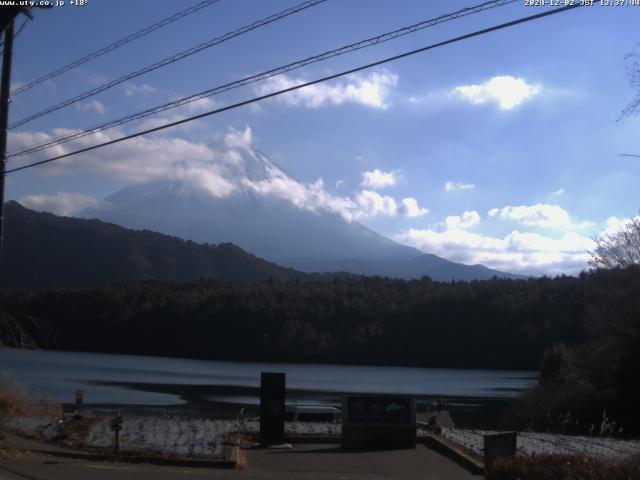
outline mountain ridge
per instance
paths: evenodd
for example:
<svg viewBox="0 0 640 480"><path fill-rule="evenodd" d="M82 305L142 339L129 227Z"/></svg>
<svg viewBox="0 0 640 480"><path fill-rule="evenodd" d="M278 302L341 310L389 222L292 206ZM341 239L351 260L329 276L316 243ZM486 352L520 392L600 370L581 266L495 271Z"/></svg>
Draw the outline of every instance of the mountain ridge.
<svg viewBox="0 0 640 480"><path fill-rule="evenodd" d="M201 244L146 230L135 231L96 219L84 219L57 216L53 214L33 211L14 201L5 203L5 251L0 286L17 288L84 287L151 279L187 281L205 278L228 280L284 280L320 278L320 275L310 275L263 260L231 243L216 245Z"/></svg>

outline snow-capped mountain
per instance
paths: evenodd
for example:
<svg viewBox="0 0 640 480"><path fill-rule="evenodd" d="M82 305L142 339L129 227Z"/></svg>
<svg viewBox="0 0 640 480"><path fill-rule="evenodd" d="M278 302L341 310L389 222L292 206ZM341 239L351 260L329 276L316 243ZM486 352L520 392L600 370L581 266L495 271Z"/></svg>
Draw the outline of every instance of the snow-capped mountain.
<svg viewBox="0 0 640 480"><path fill-rule="evenodd" d="M231 242L258 256L285 266L289 266L307 271L349 271L354 273L377 274L408 278L429 275L436 279L467 278L487 278L493 275L505 275L482 266L468 266L454 263L398 243L375 232L328 205L318 206L314 195L321 197L317 190L298 181L258 150L249 146L235 147L227 151L223 175L225 183L234 187L224 195L216 196L203 178L173 179L128 186L106 198L103 207L83 212L81 216L97 218L129 228L152 230L201 243L213 244Z"/></svg>

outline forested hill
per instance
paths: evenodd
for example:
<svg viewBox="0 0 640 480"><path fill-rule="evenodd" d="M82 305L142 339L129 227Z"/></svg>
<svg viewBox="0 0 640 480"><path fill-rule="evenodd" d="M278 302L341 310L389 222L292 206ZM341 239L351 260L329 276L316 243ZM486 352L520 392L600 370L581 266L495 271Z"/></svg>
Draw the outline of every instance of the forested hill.
<svg viewBox="0 0 640 480"><path fill-rule="evenodd" d="M54 331L43 338L38 329L30 329L44 348L190 357L230 360L353 363L472 368L539 368L543 352L558 342L570 345L583 343L590 338L597 342L608 342L611 336L639 327L637 321L640 281L640 268L623 271L605 271L567 277L514 280L498 279L468 282L437 282L427 279L408 281L370 277L318 282L240 282L204 281L180 284L152 281L92 289L9 292L0 290L0 320L12 319L28 326L26 319L44 323Z"/></svg>
<svg viewBox="0 0 640 480"><path fill-rule="evenodd" d="M4 262L0 276L0 287L48 288L53 287L84 287L154 278L178 281L185 281L206 278L234 280L282 280L311 277L309 275L262 260L232 244L204 245L149 231L136 231L100 221L56 216L48 213L40 213L26 208L15 202L8 202L5 206L5 233Z"/></svg>

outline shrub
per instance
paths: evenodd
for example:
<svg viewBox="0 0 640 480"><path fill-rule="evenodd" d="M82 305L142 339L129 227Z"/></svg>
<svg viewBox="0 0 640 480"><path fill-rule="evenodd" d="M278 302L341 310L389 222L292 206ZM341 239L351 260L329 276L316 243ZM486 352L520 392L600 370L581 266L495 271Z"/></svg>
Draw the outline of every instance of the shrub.
<svg viewBox="0 0 640 480"><path fill-rule="evenodd" d="M5 433L4 426L5 419L10 416L37 415L41 415L62 416L62 408L58 403L47 398L42 398L35 402L30 401L28 390L22 385L12 382L6 374L0 372L0 439L2 439Z"/></svg>
<svg viewBox="0 0 640 480"><path fill-rule="evenodd" d="M490 480L511 480L515 479L540 480L572 479L589 480L640 480L640 455L616 459L598 459L587 456L560 454L542 454L538 455L521 455L511 458L506 458L496 461L493 471L486 476Z"/></svg>

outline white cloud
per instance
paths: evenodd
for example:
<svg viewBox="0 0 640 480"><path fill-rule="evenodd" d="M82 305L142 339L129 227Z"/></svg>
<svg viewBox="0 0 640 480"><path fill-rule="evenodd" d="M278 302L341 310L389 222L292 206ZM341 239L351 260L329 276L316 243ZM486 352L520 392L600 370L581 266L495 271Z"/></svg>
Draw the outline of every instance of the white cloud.
<svg viewBox="0 0 640 480"><path fill-rule="evenodd" d="M275 176L265 180L257 181L243 180L244 186L252 189L258 194L282 199L288 201L297 208L313 212L326 211L340 215L347 221L352 221L360 217L357 205L349 198L332 195L325 190L322 178L311 184L305 184L276 172Z"/></svg>
<svg viewBox="0 0 640 480"><path fill-rule="evenodd" d="M627 227L633 220L640 221L640 215L631 218L627 218L621 219L615 216L612 216L607 219L605 223L605 228L600 233L597 237L602 238L614 234Z"/></svg>
<svg viewBox="0 0 640 480"><path fill-rule="evenodd" d="M366 190L362 190L356 197L356 201L362 211L366 216L371 217L379 215L395 216L397 214L398 208L396 201L391 196L383 196L374 191Z"/></svg>
<svg viewBox="0 0 640 480"><path fill-rule="evenodd" d="M529 206L506 206L501 209L495 208L488 211L489 216L518 222L526 226L533 226L549 228L557 228L570 227L572 223L569 214L564 209L557 205L540 204Z"/></svg>
<svg viewBox="0 0 640 480"><path fill-rule="evenodd" d="M327 191L321 178L312 183L300 182L288 176L281 170L265 161L268 174L264 179L252 180L248 177L245 163L239 149L253 146L254 136L250 127L241 130L229 129L225 134L219 136L221 143L217 146L162 135L144 136L75 156L65 158L38 168L36 172L44 176L91 174L131 183L145 183L161 180L182 181L215 197L226 197L249 189L257 194L284 200L298 208L314 212L326 211L338 214L348 221L359 220L378 215L415 217L426 214L428 209L420 207L416 200L408 197L399 202L393 198L365 190L352 196L340 196ZM39 152L27 160L21 156L15 159L15 166L65 153L124 136L126 131L116 128L54 147L46 152ZM10 132L10 148L18 149L56 137L76 133L67 129L54 129L51 133L37 132ZM249 148L244 153L255 156L260 154Z"/></svg>
<svg viewBox="0 0 640 480"><path fill-rule="evenodd" d="M386 109L389 105L389 98L391 91L398 83L398 76L384 69L371 73L367 76L355 74L349 76L344 80L339 80L329 83L315 84L278 96L278 100L289 106L303 106L309 108L317 108L328 105L341 105L347 103L353 103L379 109ZM291 77L284 74L266 80L258 85L255 90L258 95L264 95L305 83L304 79Z"/></svg>
<svg viewBox="0 0 640 480"><path fill-rule="evenodd" d="M34 210L50 212L59 215L70 216L86 208L94 208L102 205L104 202L94 197L78 193L60 192L52 195L38 194L24 196L18 199L19 203L26 207Z"/></svg>
<svg viewBox="0 0 640 480"><path fill-rule="evenodd" d="M429 210L420 206L415 198L407 197L398 202L393 197L386 195L382 195L374 191L368 190L362 190L355 196L355 201L359 209L359 213L355 218L369 218L381 215L393 217L401 215L411 218L422 216L427 214Z"/></svg>
<svg viewBox="0 0 640 480"><path fill-rule="evenodd" d="M451 92L453 95L474 105L481 105L490 102L496 102L501 110L508 110L517 107L525 101L539 94L542 90L542 86L538 84L529 84L524 79L511 76L496 76L481 84L462 85L454 88Z"/></svg>
<svg viewBox="0 0 640 480"><path fill-rule="evenodd" d="M561 188L557 190L552 192L551 191L550 197L560 197L566 194L564 188Z"/></svg>
<svg viewBox="0 0 640 480"><path fill-rule="evenodd" d="M559 236L544 235L536 233L514 230L503 236L495 236L469 231L471 227L477 226L481 221L478 211L467 211L459 216L451 216L429 228L407 230L395 236L396 240L415 247L423 251L436 254L453 261L469 264L482 264L492 268L508 272L539 275L546 274L575 274L587 268L587 262L590 257L589 252L595 245L594 240L575 231L566 231ZM626 221L611 217L607 222L608 228L615 229ZM502 213L502 209L492 209L488 214L495 217ZM582 222L589 225L594 226L592 222Z"/></svg>
<svg viewBox="0 0 640 480"><path fill-rule="evenodd" d="M594 247L594 242L589 238L570 231L559 238L555 238L527 232L513 231L502 238L483 235L460 228L453 228L442 231L431 229L410 229L395 237L398 241L414 246L420 250L442 256L453 261L469 264L483 264L489 267L508 272L532 274L560 274L565 273L574 274L586 268L589 257L588 251Z"/></svg>
<svg viewBox="0 0 640 480"><path fill-rule="evenodd" d="M376 189L394 185L397 183L396 174L392 171L386 172L378 169L374 169L373 171L367 171L362 174L362 178L361 185L365 188L369 188Z"/></svg>
<svg viewBox="0 0 640 480"><path fill-rule="evenodd" d="M429 213L429 210L426 208L420 207L416 199L409 197L402 199L401 206L400 204L398 208L400 213L406 217L413 218L425 215Z"/></svg>
<svg viewBox="0 0 640 480"><path fill-rule="evenodd" d="M251 146L254 140L252 129L248 127L243 130L229 129L223 137L221 147L163 136L153 136L141 137L83 154L63 159L41 167L37 171L42 175L94 174L132 183L145 183L160 180L173 180L182 181L215 197L227 197L248 188L258 194L285 200L297 208L315 212L326 211L338 214L348 221L365 218L356 202L350 198L331 194L325 189L322 179L309 184L299 182L287 176L280 170L273 168L268 178L261 181L251 181L246 176L242 157L237 149ZM97 133L90 139L86 137L56 147L48 151L46 157L63 154L73 150L122 136L126 132L117 129ZM57 129L49 133L11 132L11 148L17 148L75 132L65 129ZM28 161L45 158L44 153L38 153ZM16 159L16 165L26 161Z"/></svg>
<svg viewBox="0 0 640 480"><path fill-rule="evenodd" d="M123 86L126 95L130 97L137 95L145 95L155 93L156 89L152 86L148 84L142 83L144 84L136 84L133 82L126 82Z"/></svg>
<svg viewBox="0 0 640 480"><path fill-rule="evenodd" d="M474 210L472 211L466 211L460 216L449 216L445 219L444 226L447 230L459 228L460 229L467 229L475 226L480 223L481 219L479 213Z"/></svg>
<svg viewBox="0 0 640 480"><path fill-rule="evenodd" d="M466 183L450 181L445 182L445 190L449 192L451 191L462 190L468 190L475 189L475 185L470 183Z"/></svg>
<svg viewBox="0 0 640 480"><path fill-rule="evenodd" d="M45 175L96 174L131 183L142 183L166 179L188 181L215 196L224 197L236 190L236 185L227 178L232 159L225 150L220 150L206 144L162 136L142 136L82 154L65 158L38 168L38 173ZM24 157L16 158L16 165L67 153L75 150L121 137L127 133L121 129L115 128L69 142L36 154L28 159ZM56 137L77 133L68 129L54 129L50 134L25 132L13 132L10 137L12 148L21 148Z"/></svg>
<svg viewBox="0 0 640 480"><path fill-rule="evenodd" d="M100 101L96 100L90 100L92 101L83 102L75 104L75 108L79 111L93 111L101 115L106 113L106 107Z"/></svg>
<svg viewBox="0 0 640 480"><path fill-rule="evenodd" d="M230 148L237 147L250 146L253 142L253 133L250 127L247 126L244 131L240 131L233 128L230 128L228 133L225 135L224 140L225 145Z"/></svg>

